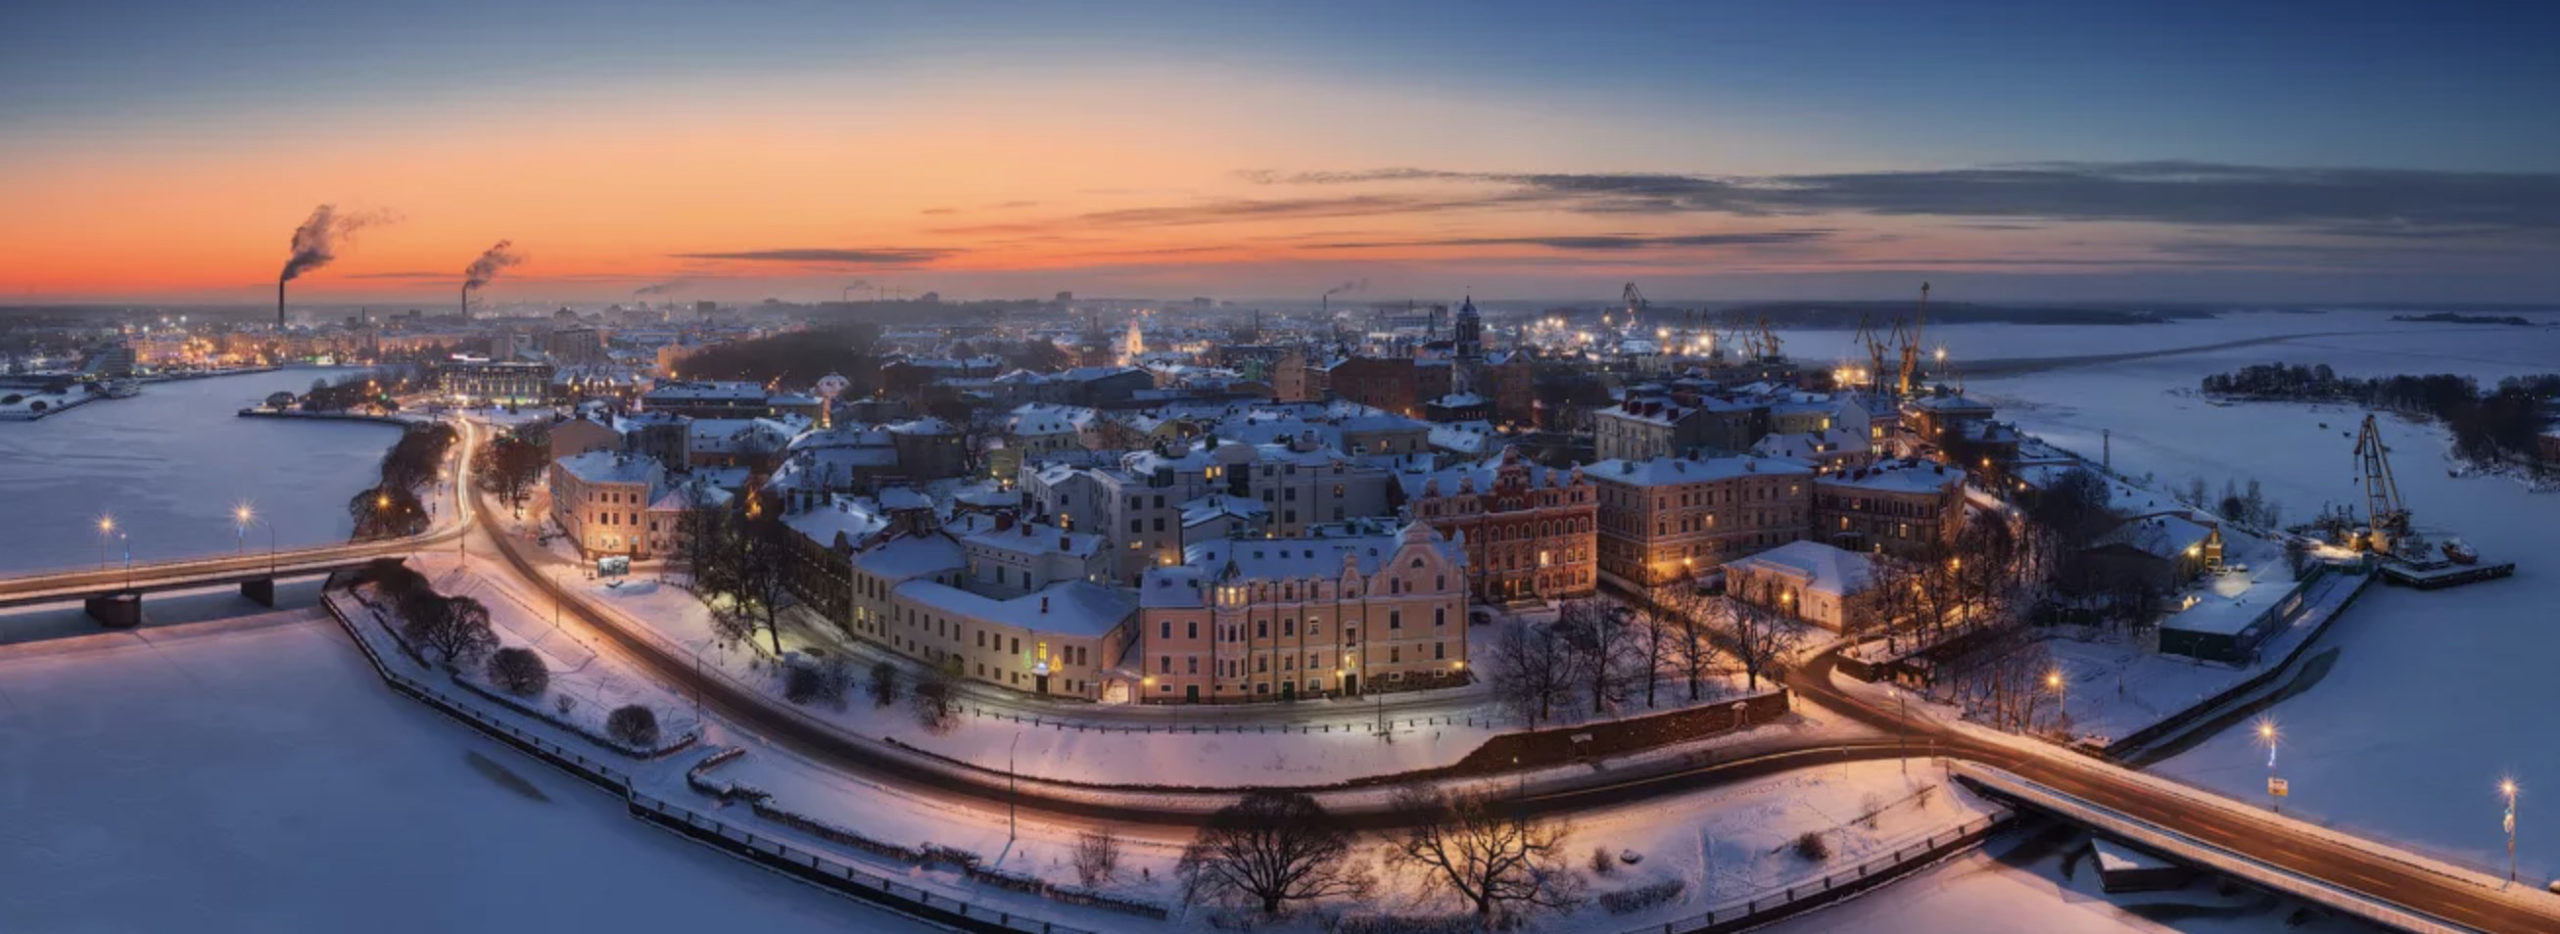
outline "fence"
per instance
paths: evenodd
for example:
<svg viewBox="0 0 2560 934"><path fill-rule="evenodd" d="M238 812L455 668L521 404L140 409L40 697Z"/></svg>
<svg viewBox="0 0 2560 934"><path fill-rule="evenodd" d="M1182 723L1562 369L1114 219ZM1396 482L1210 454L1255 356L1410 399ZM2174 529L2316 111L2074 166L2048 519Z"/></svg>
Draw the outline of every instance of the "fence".
<svg viewBox="0 0 2560 934"><path fill-rule="evenodd" d="M1098 934L1090 930L1019 916L896 882L824 856L744 831L634 790L629 773L509 724L385 663L377 648L335 598L322 600L380 677L396 690L574 776L625 798L633 815L795 877L926 920L971 931L1037 934Z"/></svg>
<svg viewBox="0 0 2560 934"><path fill-rule="evenodd" d="M1707 934L1741 930L1775 921L1875 887L1972 845L2012 817L2011 811L1997 808L1990 813L1967 821L1953 830L1941 832L1809 882L1787 887L1778 893L1730 902L1700 914L1629 930L1623 934Z"/></svg>
<svg viewBox="0 0 2560 934"><path fill-rule="evenodd" d="M1506 722L1490 716L1443 716L1366 718L1337 725L1329 723L1275 724L1269 723L1223 724L1178 723L1121 725L1100 724L1055 717L985 709L970 704L966 709L971 715L995 721L1075 732L1139 734L1294 734L1309 735L1335 733L1376 735L1382 725L1390 732L1399 729L1410 731L1433 727L1454 726L1493 728Z"/></svg>

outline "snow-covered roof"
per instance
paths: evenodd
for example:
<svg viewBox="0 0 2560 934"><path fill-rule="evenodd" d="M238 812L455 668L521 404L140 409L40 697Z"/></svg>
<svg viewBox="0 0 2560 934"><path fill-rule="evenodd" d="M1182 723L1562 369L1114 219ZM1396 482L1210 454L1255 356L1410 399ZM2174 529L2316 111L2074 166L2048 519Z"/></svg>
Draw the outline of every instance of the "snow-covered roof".
<svg viewBox="0 0 2560 934"><path fill-rule="evenodd" d="M1053 525L1025 521L1011 523L1000 529L993 517L973 516L962 523L956 533L965 545L1030 556L1058 554L1081 558L1090 557L1108 547L1108 542L1098 534L1065 530Z"/></svg>
<svg viewBox="0 0 2560 934"><path fill-rule="evenodd" d="M1238 578L1275 580L1335 577L1342 573L1347 558L1355 562L1361 575L1373 575L1401 546L1407 533L1420 525L1418 535L1441 551L1454 563L1463 563L1463 551L1428 527L1418 524L1400 529L1376 523L1382 531L1347 536L1276 539L1215 540L1190 545L1184 549L1184 565L1211 569L1220 576L1231 572ZM1150 575L1166 569L1149 570Z"/></svg>
<svg viewBox="0 0 2560 934"><path fill-rule="evenodd" d="M1642 486L1676 485L1724 480L1756 475L1810 476L1814 469L1810 464L1786 458L1753 456L1702 459L1661 457L1643 461L1612 459L1598 462L1585 468L1585 475L1596 481Z"/></svg>
<svg viewBox="0 0 2560 934"><path fill-rule="evenodd" d="M1826 487L1909 493L1945 493L1954 489L1964 481L1963 471L1949 469L1943 464L1927 461L1903 460L1822 476L1818 482Z"/></svg>
<svg viewBox="0 0 2560 934"><path fill-rule="evenodd" d="M1727 570L1774 572L1803 581L1804 589L1840 596L1851 596L1864 591L1873 583L1873 563L1868 556L1809 540L1799 540L1730 562Z"/></svg>
<svg viewBox="0 0 2560 934"><path fill-rule="evenodd" d="M1871 449L1867 432L1841 428L1831 428L1812 432L1768 434L1754 445L1753 452L1762 456L1785 457L1806 460L1822 460L1863 455Z"/></svg>
<svg viewBox="0 0 2560 934"><path fill-rule="evenodd" d="M2190 548L2198 548L2216 533L2215 527L2194 521L2179 513L2161 513L2128 519L2100 536L2096 543L2100 545L2122 544L2159 558L2174 559Z"/></svg>
<svg viewBox="0 0 2560 934"><path fill-rule="evenodd" d="M1188 527L1223 518L1245 518L1268 517L1269 507L1257 499L1223 494L1210 494L1182 503L1181 525Z"/></svg>
<svg viewBox="0 0 2560 934"><path fill-rule="evenodd" d="M586 484L604 483L654 485L663 477L663 468L654 460L621 452L598 450L560 458L554 464Z"/></svg>
<svg viewBox="0 0 2560 934"><path fill-rule="evenodd" d="M1127 591L1079 580L1053 583L1036 591L1008 599L993 598L929 580L910 580L893 588L896 594L918 604L942 612L1033 631L1088 637L1104 635L1128 621L1137 609L1137 599Z"/></svg>
<svg viewBox="0 0 2560 934"><path fill-rule="evenodd" d="M858 547L872 536L886 529L889 523L870 503L848 496L839 495L830 498L829 502L804 510L787 514L782 518L785 524L800 534L820 544L832 546L840 533L846 542Z"/></svg>
<svg viewBox="0 0 2560 934"><path fill-rule="evenodd" d="M904 580L958 569L966 566L965 555L957 542L939 532L898 537L857 554L852 564L872 574L894 580Z"/></svg>

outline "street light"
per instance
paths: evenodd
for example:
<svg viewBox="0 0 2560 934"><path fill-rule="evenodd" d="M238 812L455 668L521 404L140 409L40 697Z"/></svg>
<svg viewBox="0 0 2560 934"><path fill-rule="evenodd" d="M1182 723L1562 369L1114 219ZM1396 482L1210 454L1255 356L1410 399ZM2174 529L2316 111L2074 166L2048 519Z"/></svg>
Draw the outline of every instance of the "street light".
<svg viewBox="0 0 2560 934"><path fill-rule="evenodd" d="M2508 837L2508 849L2510 857L2510 873L2509 882L2513 883L2517 879L2516 856L2516 818L2518 787L2515 781L2510 778L2501 780L2499 788L2506 801L2506 810L2503 820L2503 825Z"/></svg>
<svg viewBox="0 0 2560 934"><path fill-rule="evenodd" d="M1009 745L1008 760L1008 846L1016 839L1016 813L1018 798L1018 773L1016 769L1016 755L1021 734L1018 729Z"/></svg>
<svg viewBox="0 0 2560 934"><path fill-rule="evenodd" d="M2057 707L2060 725L2066 744L2069 737L2069 717L2067 707L2067 681L2058 667L2049 671L2045 678L2045 686L2057 695Z"/></svg>
<svg viewBox="0 0 2560 934"><path fill-rule="evenodd" d="M2278 780L2275 774L2279 741L2279 734L2272 718L2260 718L2256 728L2257 739L2268 748L2268 781L2267 785L2271 811L2280 813L2280 801L2277 795Z"/></svg>
<svg viewBox="0 0 2560 934"><path fill-rule="evenodd" d="M98 522L98 527L100 534L100 568L104 569L107 565L107 547L108 541L114 533L114 521L111 515L102 515Z"/></svg>

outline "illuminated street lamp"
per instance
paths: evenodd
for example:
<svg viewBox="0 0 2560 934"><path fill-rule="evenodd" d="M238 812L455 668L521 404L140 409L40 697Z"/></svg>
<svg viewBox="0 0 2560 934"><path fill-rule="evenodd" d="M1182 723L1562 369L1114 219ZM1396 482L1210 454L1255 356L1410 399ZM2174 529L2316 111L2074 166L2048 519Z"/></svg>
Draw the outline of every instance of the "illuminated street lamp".
<svg viewBox="0 0 2560 934"><path fill-rule="evenodd" d="M2501 780L2499 788L2506 802L2506 809L2503 819L2503 827L2508 837L2508 849L2510 857L2510 884L2517 879L2516 856L2516 816L2518 789L2517 784L2512 778Z"/></svg>
<svg viewBox="0 0 2560 934"><path fill-rule="evenodd" d="M97 524L100 535L100 568L104 569L107 565L107 547L108 541L114 534L114 521L111 515L102 515Z"/></svg>
<svg viewBox="0 0 2560 934"><path fill-rule="evenodd" d="M2277 792L2279 779L2275 776L2279 738L2279 733L2272 719L2261 717L2255 729L2259 741L2268 748L2268 790L2271 811L2280 813L2280 802Z"/></svg>
<svg viewBox="0 0 2560 934"><path fill-rule="evenodd" d="M2069 731L2069 716L2067 708L2067 681L2058 667L2046 673L2045 686L2057 695L2057 706L2061 729L2067 742Z"/></svg>

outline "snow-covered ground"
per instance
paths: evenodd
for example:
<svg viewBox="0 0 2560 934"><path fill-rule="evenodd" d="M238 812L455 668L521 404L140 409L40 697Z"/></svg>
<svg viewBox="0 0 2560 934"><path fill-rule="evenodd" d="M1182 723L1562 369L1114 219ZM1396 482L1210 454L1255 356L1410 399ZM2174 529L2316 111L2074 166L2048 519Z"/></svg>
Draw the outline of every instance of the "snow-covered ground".
<svg viewBox="0 0 2560 934"><path fill-rule="evenodd" d="M2549 533L2560 526L2560 497L2533 494L2506 478L2448 476L2443 432L2387 417L2382 421L2401 491L2420 529L2457 534L2492 560L2519 564L2513 578L2432 593L2377 586L2360 598L2315 649L2340 648L2336 664L2316 686L2270 710L2281 739L2277 773L2291 782L2286 810L2484 869L2506 864L2497 782L2511 776L2524 787L2519 858L2526 876L2539 881L2560 869L2560 850L2535 844L2534 802L2540 789L2560 789L2560 744L2547 742L2549 711L2560 708L2560 681L2548 673L2560 650L2560 632L2548 624L2560 590ZM2110 429L2115 469L2178 484L2187 477L2259 479L2291 518L2311 517L2323 504L2360 502L2351 447L2360 411L2336 405L2250 404L2221 407L2168 391L2193 388L2202 376L2252 362L2328 362L2353 375L2454 370L2490 379L2517 372L2560 369L2560 338L2548 329L2431 327L2387 338L2325 338L1976 383L1972 393L1997 402L2028 431L2093 456L2100 450L2100 429ZM2267 753L2248 730L2230 730L2160 765L2159 771L2248 800L2263 799Z"/></svg>
<svg viewBox="0 0 2560 934"><path fill-rule="evenodd" d="M280 371L152 384L136 397L101 402L33 422L0 422L0 490L7 491L9 534L0 537L0 575L97 566L101 559L100 516L112 515L125 540L106 543L106 561L121 564L128 542L135 562L145 562L267 548L271 522L277 546L290 548L343 541L353 528L345 501L378 480L379 459L398 434L392 427L362 422L240 418L234 413L276 391L306 391L314 379L333 378L339 370L299 368ZM241 535L232 517L235 506L249 503L260 521Z"/></svg>
<svg viewBox="0 0 2560 934"><path fill-rule="evenodd" d="M0 927L23 931L590 930L927 931L926 927L774 875L630 818L621 802L385 688L333 621L307 608L239 620L0 648L0 833Z"/></svg>

